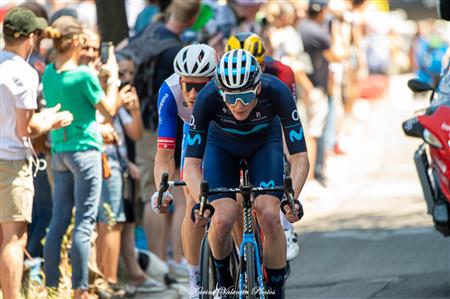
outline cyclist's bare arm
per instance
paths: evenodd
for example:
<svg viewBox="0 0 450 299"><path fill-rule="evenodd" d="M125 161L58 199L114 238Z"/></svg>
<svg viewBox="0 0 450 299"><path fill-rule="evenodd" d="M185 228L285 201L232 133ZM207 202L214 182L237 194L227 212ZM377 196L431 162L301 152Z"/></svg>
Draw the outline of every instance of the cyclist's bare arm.
<svg viewBox="0 0 450 299"><path fill-rule="evenodd" d="M202 159L186 157L185 160L184 179L186 183L190 193L196 202L198 200L200 193L200 185L202 180L202 176L201 169Z"/></svg>
<svg viewBox="0 0 450 299"><path fill-rule="evenodd" d="M310 165L308 158L308 152L300 152L302 153L297 153L290 156L291 170L290 175L292 179L295 199L296 197L297 199L305 183L309 170Z"/></svg>
<svg viewBox="0 0 450 299"><path fill-rule="evenodd" d="M155 157L154 176L156 188L159 189L162 173L167 172L169 175L169 179L174 179L176 171L174 155L175 155L175 149L157 148L156 156Z"/></svg>

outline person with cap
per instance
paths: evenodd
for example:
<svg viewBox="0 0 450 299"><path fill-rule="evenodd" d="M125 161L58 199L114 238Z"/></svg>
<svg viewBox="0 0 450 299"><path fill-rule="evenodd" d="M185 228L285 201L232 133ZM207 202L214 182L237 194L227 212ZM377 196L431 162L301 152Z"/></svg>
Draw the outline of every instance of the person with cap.
<svg viewBox="0 0 450 299"><path fill-rule="evenodd" d="M328 91L329 65L332 62L338 62L342 60L343 56L341 47L337 39L333 39L331 35L323 25L326 15L328 0L310 0L307 12L308 17L300 22L299 28L305 51L310 56L313 69L311 74L307 75L314 87L308 93L305 103L308 121L306 126L309 138L310 156L311 166L309 178L315 183L323 183L322 166L316 162L323 160L324 150L321 142L329 113L329 99L330 95Z"/></svg>
<svg viewBox="0 0 450 299"><path fill-rule="evenodd" d="M17 8L9 11L5 17L3 24L5 47L1 52L0 61L0 97L1 101L0 118L0 238L1 245L0 262L0 279L3 297L5 299L20 297L20 291L23 268L23 259L27 238L27 223L31 223L32 205L34 190L31 163L37 161L30 158L34 152L30 139L40 135L52 129L56 129L70 124L73 116L68 112L57 112L62 107L56 104L54 108L44 110L39 113L33 113L37 106L38 74L27 62L35 46L39 34L43 32L47 26L46 20L36 17L30 10ZM41 169L46 167L39 162L37 166Z"/></svg>
<svg viewBox="0 0 450 299"><path fill-rule="evenodd" d="M91 68L85 65L77 65L86 39L83 27L77 20L69 16L61 16L46 31L46 36L53 39L56 55L54 63L47 65L42 78L44 94L48 107L59 105L74 114L74 122L66 128L51 132L52 162L52 169L54 176L54 200L53 213L44 250L46 283L49 292L56 291L59 281L59 272L58 267L61 255L61 245L62 239L71 221L73 208L75 207L75 224L72 236L72 244L70 257L72 266L72 287L74 291L74 298L89 298L88 291L88 262L90 254L90 242L97 216L101 193L102 175L102 164L101 153L103 141L96 119L97 110L102 114L106 121L111 121L122 104L121 99L118 95L118 68L112 46L109 50L109 58L104 67L111 74L105 94L98 78Z"/></svg>
<svg viewBox="0 0 450 299"><path fill-rule="evenodd" d="M53 201L51 193L52 183L51 172L47 169L46 171L38 171L34 180L34 184L35 192L33 200L32 215L32 221L28 227L28 239L26 248L28 252L33 259L25 262L33 264L32 269L40 272L41 264L41 259L43 256L43 245L41 241L45 236L51 218ZM28 62L38 73L40 78L45 70L46 60L41 50L41 42L44 36L40 34ZM51 155L47 142L48 138L48 134L44 134L32 140L34 148L39 158L46 159L47 163L50 161ZM36 16L48 21L48 15L44 6L37 2L22 2L17 8L30 9ZM42 89L39 89L37 100L38 107L36 113L44 106L45 102L42 96ZM33 275L32 280L40 283L42 278Z"/></svg>

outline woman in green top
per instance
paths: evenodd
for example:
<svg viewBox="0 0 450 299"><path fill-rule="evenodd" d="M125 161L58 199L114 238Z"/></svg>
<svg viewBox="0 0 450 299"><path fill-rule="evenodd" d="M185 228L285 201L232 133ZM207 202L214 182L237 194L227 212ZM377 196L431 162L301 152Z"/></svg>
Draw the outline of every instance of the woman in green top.
<svg viewBox="0 0 450 299"><path fill-rule="evenodd" d="M64 16L57 19L52 25L51 30L46 31L48 37L53 39L56 52L56 58L54 63L47 66L43 75L43 93L48 107L52 107L60 103L62 111L70 111L73 115L74 120L70 126L51 132L52 160L52 168L54 175L54 199L53 212L44 250L46 282L48 287L54 288L58 287L61 241L71 220L72 211L75 206L75 227L73 232L71 253L72 275L72 287L75 291L75 298L88 298L88 265L91 236L96 220L101 191L102 177L101 156L102 138L96 120L96 113L97 109L109 121L121 105L117 92L117 87L113 85L109 86L105 95L97 77L88 66L78 66L78 61L85 38L82 27L75 18ZM111 47L108 62L104 67L110 71L112 81L117 81L118 69Z"/></svg>

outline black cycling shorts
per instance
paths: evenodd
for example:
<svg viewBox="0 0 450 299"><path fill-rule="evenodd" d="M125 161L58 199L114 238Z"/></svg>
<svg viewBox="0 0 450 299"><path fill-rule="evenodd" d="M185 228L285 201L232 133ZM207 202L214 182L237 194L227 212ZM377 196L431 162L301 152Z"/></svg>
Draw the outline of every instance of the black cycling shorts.
<svg viewBox="0 0 450 299"><path fill-rule="evenodd" d="M263 187L269 187L282 186L284 169L282 136L279 122L273 121L270 127L264 130L259 134L249 137L244 136L240 137L232 136L222 130L213 122L209 127L208 132L207 143L203 160L203 172L204 178L209 184L210 189L222 187L227 188L237 188L240 183L240 160L245 159L248 165L250 183L254 186ZM230 196L231 195L218 194L209 197L209 201ZM272 192L267 194L272 195L282 200L283 192ZM235 195L230 197L235 199Z"/></svg>

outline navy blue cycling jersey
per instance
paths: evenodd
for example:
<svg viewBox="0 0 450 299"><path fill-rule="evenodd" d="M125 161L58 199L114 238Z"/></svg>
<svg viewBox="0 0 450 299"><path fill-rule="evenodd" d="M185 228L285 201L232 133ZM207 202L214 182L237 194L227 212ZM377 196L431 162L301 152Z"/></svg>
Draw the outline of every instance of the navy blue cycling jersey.
<svg viewBox="0 0 450 299"><path fill-rule="evenodd" d="M306 151L306 146L303 129L296 106L295 102L289 89L282 81L271 75L267 74L263 74L261 78L261 91L257 98L258 101L256 106L252 111L247 119L243 121L239 121L234 118L231 112L227 107L214 81L211 82L198 94L190 122L189 134L187 140L187 148L186 157L203 158L206 144L206 138L209 124L212 120L217 124L220 129L232 136L246 139L254 137L258 138L270 133L274 124L279 126L279 122L271 122L274 118L279 117L284 131L287 146L290 154L300 153Z"/></svg>

